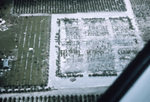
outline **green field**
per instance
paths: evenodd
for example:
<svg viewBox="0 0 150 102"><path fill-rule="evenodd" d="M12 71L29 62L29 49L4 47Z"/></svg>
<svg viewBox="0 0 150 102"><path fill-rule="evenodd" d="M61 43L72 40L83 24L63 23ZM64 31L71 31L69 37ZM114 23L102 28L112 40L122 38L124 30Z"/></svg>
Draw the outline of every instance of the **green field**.
<svg viewBox="0 0 150 102"><path fill-rule="evenodd" d="M5 56L2 54L5 54L7 58L8 56L12 55L16 56L15 60L13 62L12 68L10 71L4 72L4 73L3 77L0 77L1 82L0 86L23 86L27 87L32 86L44 86L47 84L48 68L49 48L50 28L50 24L51 17L47 16L42 16L37 17L32 16L28 17L22 17L16 18L16 23L9 27L10 29L4 32L0 32L1 37L0 38L0 46L1 46L0 50L2 53L0 57L2 58ZM33 48L33 52L29 52L29 48ZM15 21L15 16L14 19Z"/></svg>

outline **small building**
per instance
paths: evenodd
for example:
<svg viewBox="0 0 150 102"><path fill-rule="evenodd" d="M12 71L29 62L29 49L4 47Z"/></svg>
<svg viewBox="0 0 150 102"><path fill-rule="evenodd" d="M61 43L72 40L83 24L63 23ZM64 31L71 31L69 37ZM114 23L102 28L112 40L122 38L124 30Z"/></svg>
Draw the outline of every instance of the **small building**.
<svg viewBox="0 0 150 102"><path fill-rule="evenodd" d="M3 68L9 68L9 59L3 59Z"/></svg>

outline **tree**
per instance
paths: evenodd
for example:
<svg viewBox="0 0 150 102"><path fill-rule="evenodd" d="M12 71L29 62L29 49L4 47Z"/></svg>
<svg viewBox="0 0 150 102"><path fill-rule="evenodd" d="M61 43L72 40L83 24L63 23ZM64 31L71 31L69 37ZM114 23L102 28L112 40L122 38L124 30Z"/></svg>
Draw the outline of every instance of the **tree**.
<svg viewBox="0 0 150 102"><path fill-rule="evenodd" d="M34 102L34 97L32 95L31 100L31 102Z"/></svg>
<svg viewBox="0 0 150 102"><path fill-rule="evenodd" d="M16 102L16 98L14 96L13 101L14 102Z"/></svg>
<svg viewBox="0 0 150 102"><path fill-rule="evenodd" d="M43 97L41 95L40 97L40 101L42 102Z"/></svg>
<svg viewBox="0 0 150 102"><path fill-rule="evenodd" d="M53 101L54 102L56 102L56 97L54 96L52 97Z"/></svg>
<svg viewBox="0 0 150 102"><path fill-rule="evenodd" d="M91 97L91 101L93 102L97 101L95 99L95 95L92 94Z"/></svg>
<svg viewBox="0 0 150 102"><path fill-rule="evenodd" d="M91 101L91 95L87 95L88 101L92 102Z"/></svg>
<svg viewBox="0 0 150 102"><path fill-rule="evenodd" d="M12 101L12 97L9 97L8 102L11 102Z"/></svg>
<svg viewBox="0 0 150 102"><path fill-rule="evenodd" d="M27 102L29 102L30 98L31 97L27 97Z"/></svg>
<svg viewBox="0 0 150 102"><path fill-rule="evenodd" d="M96 100L98 100L100 97L101 96L97 94L96 96Z"/></svg>
<svg viewBox="0 0 150 102"><path fill-rule="evenodd" d="M65 102L65 98L63 94L62 97L62 102Z"/></svg>
<svg viewBox="0 0 150 102"><path fill-rule="evenodd" d="M88 96L84 95L84 102L87 102L87 97Z"/></svg>
<svg viewBox="0 0 150 102"><path fill-rule="evenodd" d="M58 96L58 102L61 102L61 99L59 95Z"/></svg>
<svg viewBox="0 0 150 102"><path fill-rule="evenodd" d="M66 95L66 101L69 102L69 97L70 96Z"/></svg>
<svg viewBox="0 0 150 102"><path fill-rule="evenodd" d="M21 102L21 97L19 97L18 100L18 102Z"/></svg>
<svg viewBox="0 0 150 102"><path fill-rule="evenodd" d="M24 102L25 102L25 98L24 95L22 99L23 101Z"/></svg>
<svg viewBox="0 0 150 102"><path fill-rule="evenodd" d="M82 102L82 95L80 95L79 98L79 102Z"/></svg>
<svg viewBox="0 0 150 102"><path fill-rule="evenodd" d="M44 97L44 102L48 101L47 100L47 97L45 95Z"/></svg>
<svg viewBox="0 0 150 102"><path fill-rule="evenodd" d="M71 96L71 102L75 101L74 100L74 98L72 94Z"/></svg>
<svg viewBox="0 0 150 102"><path fill-rule="evenodd" d="M48 102L51 102L51 96L48 96Z"/></svg>
<svg viewBox="0 0 150 102"><path fill-rule="evenodd" d="M7 102L7 98L5 97L3 101L3 102Z"/></svg>
<svg viewBox="0 0 150 102"><path fill-rule="evenodd" d="M4 99L0 98L0 102L2 102L2 100Z"/></svg>
<svg viewBox="0 0 150 102"><path fill-rule="evenodd" d="M75 98L75 102L80 102L79 98L76 94L74 97Z"/></svg>
<svg viewBox="0 0 150 102"><path fill-rule="evenodd" d="M36 102L38 102L38 97L36 95Z"/></svg>

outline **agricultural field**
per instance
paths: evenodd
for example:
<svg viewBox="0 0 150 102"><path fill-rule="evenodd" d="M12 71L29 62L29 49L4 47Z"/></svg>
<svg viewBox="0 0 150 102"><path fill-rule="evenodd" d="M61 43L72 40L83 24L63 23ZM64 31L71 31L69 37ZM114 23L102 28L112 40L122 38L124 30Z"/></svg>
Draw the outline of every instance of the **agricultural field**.
<svg viewBox="0 0 150 102"><path fill-rule="evenodd" d="M57 40L56 38L57 45L56 46L57 58L56 62L57 66L56 76L65 76L64 73L67 76L71 76L71 72L72 73L76 74L73 76L83 76L83 74L77 74L80 73L84 73L86 70L89 74L97 73L106 75L105 71L108 71L110 75L115 75L114 64L114 55L112 47L113 46L109 43L111 42L110 40L106 40L106 38L109 34L106 20L102 18L98 19L95 18L78 20L79 19L70 19L64 18L66 19L58 19L58 23L60 23L59 31L56 36ZM93 45L97 45L98 46L93 46ZM103 63L106 62L107 60L107 63Z"/></svg>
<svg viewBox="0 0 150 102"><path fill-rule="evenodd" d="M132 60L137 54L141 48L142 44L143 44L138 32L135 29L135 28L132 23L130 18L126 17L121 17L123 18L110 18L110 21L112 25L112 29L114 34L114 40L113 40L115 45L118 46L117 51L118 56L117 54L118 61L117 59L116 63L116 68L120 68L124 69Z"/></svg>
<svg viewBox="0 0 150 102"><path fill-rule="evenodd" d="M126 7L124 1L125 0L85 0L87 1L83 0L35 0L37 1L33 0L28 1L26 0L14 0L13 2L13 6L12 13L15 14L23 14L30 13L28 14L37 13L69 13L86 12L94 12L107 11L105 12L115 11L117 12L126 11Z"/></svg>
<svg viewBox="0 0 150 102"><path fill-rule="evenodd" d="M70 87L68 88L79 87L91 87L97 85L108 85L115 79L118 74L122 72L129 63L136 55L141 48L143 43L137 31L136 27L130 17L126 16L118 17L113 17L108 15L103 18L99 17L95 18L88 17L90 18L75 16L69 16L68 18L65 16L52 16L52 26L53 24L51 35L50 56L49 83L50 87L55 86L55 88L61 88L61 87L65 88ZM99 79L102 82L98 82Z"/></svg>
<svg viewBox="0 0 150 102"><path fill-rule="evenodd" d="M149 13L150 9L150 5L149 7L150 3L150 1L148 0L140 1L142 0L130 0L132 5L132 8L136 18L138 24L141 32L141 36L144 41L147 42L149 39L150 41L149 31L150 33L150 11Z"/></svg>
<svg viewBox="0 0 150 102"><path fill-rule="evenodd" d="M51 18L46 16L44 17L38 16L40 17L36 17L30 16L32 17L23 17L15 18L16 20L16 24L6 31L2 32L0 32L1 34L1 44L1 58L4 58L4 56L8 57L9 56L13 56L12 63L12 67L10 71L8 71L4 72L0 79L1 80L0 87L13 88L36 88L36 86L46 86L48 79L48 70L49 64L48 66L49 52L49 48L50 28L50 20ZM5 42L9 46L4 45ZM28 49L32 48L33 50L31 51Z"/></svg>
<svg viewBox="0 0 150 102"><path fill-rule="evenodd" d="M59 29L57 34L56 35L56 48L57 58L56 63L57 69L56 74L62 75L62 73L83 73L86 71L90 74L88 75L95 73L93 74L99 73L100 76L111 76L116 75L116 68L124 69L124 68L137 53L139 49L138 46L140 42L140 38L137 38L135 29L133 27L131 20L127 17L122 17L118 18L111 18L107 19L103 18L92 18L72 19L68 19L66 18L62 19L58 19ZM115 62L117 56L119 57L119 61L118 63L122 65L116 67L116 62ZM128 58L124 58L126 57L128 53ZM117 55L115 51L115 49L117 51ZM108 38L111 36L113 38ZM120 61L123 60L123 62ZM78 76L82 76L82 74L81 75Z"/></svg>

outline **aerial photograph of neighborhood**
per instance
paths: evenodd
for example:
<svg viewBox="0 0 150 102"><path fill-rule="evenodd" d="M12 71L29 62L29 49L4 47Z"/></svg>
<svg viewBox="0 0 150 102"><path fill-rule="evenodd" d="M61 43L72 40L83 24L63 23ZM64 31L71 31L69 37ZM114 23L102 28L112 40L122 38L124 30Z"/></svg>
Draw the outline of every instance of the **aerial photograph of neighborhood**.
<svg viewBox="0 0 150 102"><path fill-rule="evenodd" d="M0 102L96 102L102 95L124 70L128 65L136 56L150 39L150 0L0 0Z"/></svg>

